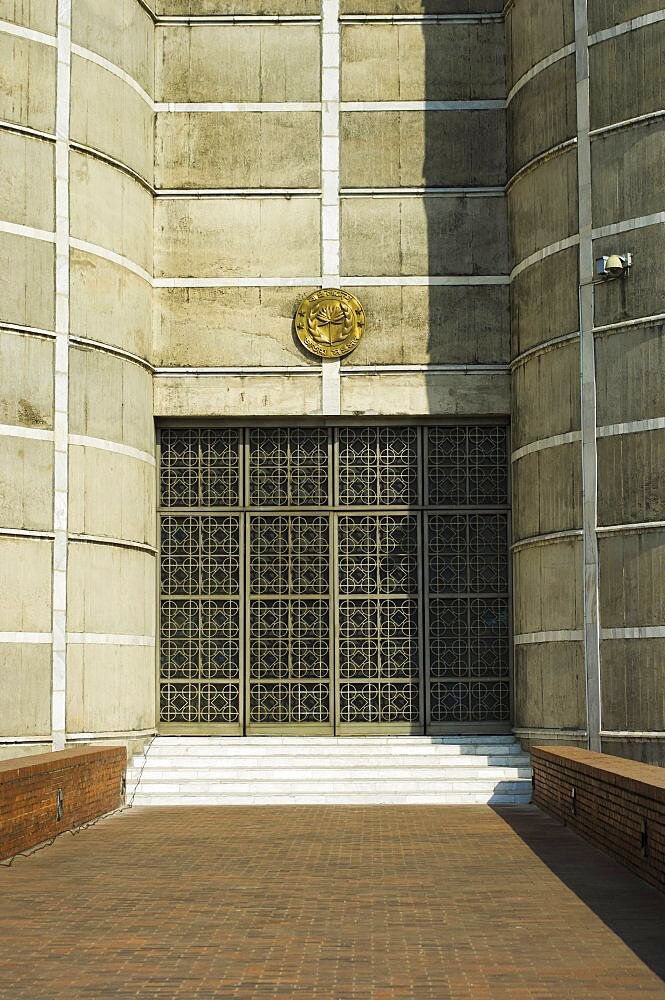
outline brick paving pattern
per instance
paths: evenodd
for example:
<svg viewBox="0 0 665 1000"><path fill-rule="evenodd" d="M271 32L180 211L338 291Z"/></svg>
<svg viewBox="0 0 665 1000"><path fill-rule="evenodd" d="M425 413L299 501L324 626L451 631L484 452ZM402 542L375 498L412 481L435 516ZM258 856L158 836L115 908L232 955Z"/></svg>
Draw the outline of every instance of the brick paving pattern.
<svg viewBox="0 0 665 1000"><path fill-rule="evenodd" d="M597 1000L665 998L665 897L533 807L506 808L433 806L299 807L154 808L126 811L74 836L66 835L49 848L0 870L0 997L4 1000L79 998L297 998L343 1000L410 998L493 1000Z"/></svg>

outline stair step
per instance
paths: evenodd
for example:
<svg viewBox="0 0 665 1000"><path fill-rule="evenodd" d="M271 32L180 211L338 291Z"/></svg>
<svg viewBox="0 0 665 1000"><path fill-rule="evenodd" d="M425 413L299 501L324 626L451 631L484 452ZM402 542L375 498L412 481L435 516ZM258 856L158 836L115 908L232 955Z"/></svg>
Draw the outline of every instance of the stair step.
<svg viewBox="0 0 665 1000"><path fill-rule="evenodd" d="M475 792L460 793L406 792L402 793L372 792L316 793L261 795L245 795L231 794L225 797L201 795L175 799L165 795L138 795L134 800L134 806L166 806L185 805L189 807L203 806L296 805L356 805L360 806L373 805L524 805L531 803L531 790L525 793Z"/></svg>
<svg viewBox="0 0 665 1000"><path fill-rule="evenodd" d="M379 766L361 761L353 768L343 768L331 766L322 768L318 766L280 768L271 765L260 769L250 766L236 766L220 762L219 766L206 768L166 768L146 767L142 773L142 781L168 780L185 781L218 780L245 780L250 777L297 781L304 780L316 780L329 781L332 775L338 780L373 780L378 777L387 780L434 780L441 778L460 780L519 778L530 779L531 771L529 767L452 767L434 764L426 767L412 768L396 766ZM128 772L128 779L138 778L139 772Z"/></svg>
<svg viewBox="0 0 665 1000"><path fill-rule="evenodd" d="M318 769L368 766L398 768L486 767L529 767L529 756L522 754L491 757L484 755L432 755L420 758L408 755L332 755L309 757L303 755L267 756L219 754L203 756L161 756L133 759L132 768L159 769L205 770L219 768L261 768L270 767L289 768L305 766Z"/></svg>

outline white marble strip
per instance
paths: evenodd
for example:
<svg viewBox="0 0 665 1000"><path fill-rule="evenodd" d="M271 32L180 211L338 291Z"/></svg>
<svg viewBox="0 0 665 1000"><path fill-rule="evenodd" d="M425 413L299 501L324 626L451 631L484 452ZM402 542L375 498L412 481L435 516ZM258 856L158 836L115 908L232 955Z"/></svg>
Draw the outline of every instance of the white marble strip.
<svg viewBox="0 0 665 1000"><path fill-rule="evenodd" d="M94 740L134 738L148 737L156 734L156 729L146 729L111 731L85 732L74 733L68 732L67 737L68 743L75 741L84 741L86 742Z"/></svg>
<svg viewBox="0 0 665 1000"><path fill-rule="evenodd" d="M9 643L22 644L50 644L52 641L52 633L46 632L2 631L0 634L0 643L11 644Z"/></svg>
<svg viewBox="0 0 665 1000"><path fill-rule="evenodd" d="M487 374L508 373L510 369L509 364L445 364L427 364L375 365L345 365L341 372L342 376L372 374L397 374L415 372L421 372L439 374Z"/></svg>
<svg viewBox="0 0 665 1000"><path fill-rule="evenodd" d="M621 731L601 730L601 736L607 738L619 738L627 740L635 739L636 740L665 740L665 731Z"/></svg>
<svg viewBox="0 0 665 1000"><path fill-rule="evenodd" d="M155 556L157 551L154 546L148 544L135 541L104 536L99 536L87 534L70 534L70 543L74 542L108 546L112 547L143 552L151 556Z"/></svg>
<svg viewBox="0 0 665 1000"><path fill-rule="evenodd" d="M152 105L152 110L156 113L245 113L290 112L317 112L321 110L321 102L157 102Z"/></svg>
<svg viewBox="0 0 665 1000"><path fill-rule="evenodd" d="M343 285L351 287L367 286L371 287L412 286L482 286L486 285L503 286L510 284L510 275L447 275L443 276L425 275L423 276L342 276L340 279Z"/></svg>
<svg viewBox="0 0 665 1000"><path fill-rule="evenodd" d="M525 270L548 257L579 244L579 235L575 234L546 247L540 249L523 260L512 269L510 276L511 281Z"/></svg>
<svg viewBox="0 0 665 1000"><path fill-rule="evenodd" d="M555 447L581 441L581 431L578 430L559 434L535 441L512 452L511 461L516 462L528 455Z"/></svg>
<svg viewBox="0 0 665 1000"><path fill-rule="evenodd" d="M155 288L203 288L246 287L321 287L322 280L320 276L299 276L295 277L158 277L153 279L152 283Z"/></svg>
<svg viewBox="0 0 665 1000"><path fill-rule="evenodd" d="M50 133L32 128L32 127L9 121L0 119L0 130L8 131L49 142L54 143L56 138L54 133Z"/></svg>
<svg viewBox="0 0 665 1000"><path fill-rule="evenodd" d="M14 437L37 440L54 441L54 431L49 429L30 427L19 425L14 425L0 424L0 437Z"/></svg>
<svg viewBox="0 0 665 1000"><path fill-rule="evenodd" d="M72 44L71 49L73 54L87 61L95 64L118 78L128 86L153 110L153 101L151 97L131 75L117 65L93 51L76 44Z"/></svg>
<svg viewBox="0 0 665 1000"><path fill-rule="evenodd" d="M55 233L24 225L14 223L3 220L0 220L0 231L13 235L45 242L54 243L56 238Z"/></svg>
<svg viewBox="0 0 665 1000"><path fill-rule="evenodd" d="M69 445L86 447L132 458L150 465L155 466L156 462L155 457L149 453L132 447L127 445L104 439L100 439L85 435L69 434Z"/></svg>
<svg viewBox="0 0 665 1000"><path fill-rule="evenodd" d="M52 622L52 689L51 712L52 746L54 750L62 749L66 741L66 697L67 675L66 659L68 525L68 493L69 367L70 285L69 131L71 96L71 0L57 0L56 138L55 159L56 244L55 287L54 446L54 478Z"/></svg>
<svg viewBox="0 0 665 1000"><path fill-rule="evenodd" d="M340 188L340 195L345 198L362 197L385 198L419 197L423 198L438 197L466 197L470 198L505 197L505 186L452 187L438 187L432 186L384 188L379 187L361 188Z"/></svg>
<svg viewBox="0 0 665 1000"><path fill-rule="evenodd" d="M361 14L341 14L340 23L361 24L403 24L407 23L426 24L466 24L503 23L503 13L471 13L466 14L462 13L440 14L429 13L396 14L377 14L373 13Z"/></svg>
<svg viewBox="0 0 665 1000"><path fill-rule="evenodd" d="M67 632L67 641L69 644L84 645L99 645L122 646L149 647L155 645L155 637L147 635L117 634L86 632Z"/></svg>
<svg viewBox="0 0 665 1000"><path fill-rule="evenodd" d="M75 336L70 336L70 344L83 346L90 349L95 350L109 354L135 364L151 373L155 370L149 361L141 357L114 345L108 344L87 338Z"/></svg>
<svg viewBox="0 0 665 1000"><path fill-rule="evenodd" d="M612 236L635 230L665 223L665 212L660 212L645 216L631 219L607 225L593 230L593 238L596 239Z"/></svg>
<svg viewBox="0 0 665 1000"><path fill-rule="evenodd" d="M589 46L593 46L619 36L665 20L665 9L660 9L634 18L630 20L601 30L593 34L589 35L588 42Z"/></svg>
<svg viewBox="0 0 665 1000"><path fill-rule="evenodd" d="M528 547L544 546L550 544L554 544L558 542L577 538L581 538L583 534L582 529L570 529L539 535L530 536L522 539L514 543L511 547L511 551L518 551L523 548Z"/></svg>
<svg viewBox="0 0 665 1000"><path fill-rule="evenodd" d="M322 98L321 159L321 259L322 285L330 287L338 287L340 283L340 99L341 94L340 73L340 51L341 47L339 18L340 10L339 0L322 0L321 94ZM322 415L338 415L341 411L340 359L323 359L321 369Z"/></svg>
<svg viewBox="0 0 665 1000"><path fill-rule="evenodd" d="M601 629L601 637L603 641L614 640L665 638L665 625L654 625L652 626L622 627L608 628Z"/></svg>
<svg viewBox="0 0 665 1000"><path fill-rule="evenodd" d="M541 343L517 356L511 363L510 367L513 370L541 354L565 345L574 341L579 340L579 330L573 333L564 335Z"/></svg>
<svg viewBox="0 0 665 1000"><path fill-rule="evenodd" d="M265 198L272 197L321 197L321 190L314 188L256 188L187 188L173 189L161 188L153 189L154 197L158 199L196 199L238 197L246 198L251 197Z"/></svg>
<svg viewBox="0 0 665 1000"><path fill-rule="evenodd" d="M506 275L401 276L340 276L340 283L346 287L357 287L446 286L506 286L510 284L510 277ZM322 287L322 276L299 276L291 277L157 277L151 282L155 288L203 288L228 287Z"/></svg>
<svg viewBox="0 0 665 1000"><path fill-rule="evenodd" d="M130 271L148 283L152 285L152 276L140 265L129 258L125 256L98 245L72 237L69 242L72 248L101 258L113 263Z"/></svg>
<svg viewBox="0 0 665 1000"><path fill-rule="evenodd" d="M577 137L569 139L538 154L524 164L509 178L506 184L506 190L509 191L515 183L522 179L522 177L545 162L573 148L577 145Z"/></svg>
<svg viewBox="0 0 665 1000"><path fill-rule="evenodd" d="M53 47L56 47L57 43L56 37L21 25L6 21L0 19L0 33L13 35L24 39Z"/></svg>
<svg viewBox="0 0 665 1000"><path fill-rule="evenodd" d="M43 539L52 540L55 534L51 531L44 531L27 529L0 527L0 536L13 537Z"/></svg>
<svg viewBox="0 0 665 1000"><path fill-rule="evenodd" d="M261 14L243 15L231 14L225 15L197 14L185 15L156 15L152 14L154 22L158 27L175 26L205 26L212 25L229 26L253 24L261 25L278 24L286 26L293 25L319 23L321 19L320 15L297 15Z"/></svg>
<svg viewBox="0 0 665 1000"><path fill-rule="evenodd" d="M599 526L596 532L600 535L605 535L628 534L652 530L662 531L665 527L665 521L659 520L660 521L638 522L618 525L604 526Z"/></svg>
<svg viewBox="0 0 665 1000"><path fill-rule="evenodd" d="M199 377L214 376L218 377L275 376L282 377L288 375L321 377L321 366L306 366L262 366L208 367L187 366L183 367L158 367L153 370L156 377Z"/></svg>
<svg viewBox="0 0 665 1000"><path fill-rule="evenodd" d="M610 425L598 426L596 432L598 438L602 438L655 431L665 430L665 417L656 417Z"/></svg>
<svg viewBox="0 0 665 1000"><path fill-rule="evenodd" d="M434 111L444 111L459 112L483 110L506 110L507 104L504 99L491 100L455 100L451 101L437 100L405 101L341 101L341 112L347 112Z"/></svg>
<svg viewBox="0 0 665 1000"><path fill-rule="evenodd" d="M129 176L154 197L154 189L148 180L131 167L119 160L100 150L85 144L71 141L70 144L70 149L98 160L120 171Z"/></svg>
<svg viewBox="0 0 665 1000"><path fill-rule="evenodd" d="M34 327L0 321L0 330L19 336L30 336L47 339L54 339L56 335L55 331Z"/></svg>
<svg viewBox="0 0 665 1000"><path fill-rule="evenodd" d="M526 738L561 737L567 739L586 739L587 735L587 731L583 730L552 728L540 727L542 728L531 728L515 727L512 732L519 738Z"/></svg>
<svg viewBox="0 0 665 1000"><path fill-rule="evenodd" d="M590 131L590 137L601 136L611 132L627 128L634 125L645 125L665 116L665 109L655 111L598 127Z"/></svg>
<svg viewBox="0 0 665 1000"><path fill-rule="evenodd" d="M532 66L515 84L508 94L507 103L509 104L518 92L528 83L542 72L563 59L571 55L575 52L575 43L570 44L552 53Z"/></svg>
<svg viewBox="0 0 665 1000"><path fill-rule="evenodd" d="M582 642L584 639L584 632L581 628L577 630L557 630L518 634L514 636L514 645L526 645L543 643L562 642Z"/></svg>
<svg viewBox="0 0 665 1000"><path fill-rule="evenodd" d="M605 334L612 334L633 327L639 327L654 324L660 324L665 322L665 313L655 314L633 319L625 320L615 323L594 327L594 333L598 336Z"/></svg>

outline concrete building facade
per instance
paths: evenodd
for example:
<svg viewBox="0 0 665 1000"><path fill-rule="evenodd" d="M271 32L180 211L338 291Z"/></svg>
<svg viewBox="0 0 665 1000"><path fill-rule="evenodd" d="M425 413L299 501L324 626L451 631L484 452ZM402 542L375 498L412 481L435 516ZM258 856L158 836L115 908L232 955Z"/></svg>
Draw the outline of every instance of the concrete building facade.
<svg viewBox="0 0 665 1000"><path fill-rule="evenodd" d="M665 762L665 493L660 472L665 439L663 233L665 7L649 0L481 0L154 0L0 0L0 354L3 369L0 399L0 743L6 755L96 739L140 743L160 726L187 732L186 716L168 721L159 692L159 562L164 572L164 435L197 434L198 477L209 475L201 434L237 429L237 456L251 494L252 444L263 427L293 437L294 428L324 429L335 476L344 466L342 437L353 428L389 442L376 461L394 474L396 428L412 436L415 491L392 504L386 516L414 518L418 627L409 634L432 678L434 589L427 591L425 564L432 565L433 518L453 502L423 497L438 435L467 441L453 472L473 479L473 464L497 471L508 425L512 442L502 460L513 503L497 489L456 506L500 518L512 511L512 532L472 557L512 554L512 628L485 624L495 649L511 640L495 685L511 685L510 703L476 716L452 713L444 731L511 728L527 744L563 741L659 763ZM319 287L341 287L359 298L368 324L360 346L343 360L319 360L303 350L292 330L299 301ZM628 277L606 282L594 275L595 258L629 251L634 259ZM259 598L238 570L237 610ZM433 725L429 709L400 718L420 731ZM340 499L333 485L321 504L337 525ZM490 460L467 443L495 435ZM252 518L249 494L235 504L243 525ZM340 601L336 582L326 605L334 619ZM201 589L193 586L178 597L201 602ZM464 644L474 629L468 621L455 635ZM190 718L203 732L212 717ZM333 563L343 557L335 534ZM288 516L305 518L295 501ZM505 600L498 582L489 596Z"/></svg>

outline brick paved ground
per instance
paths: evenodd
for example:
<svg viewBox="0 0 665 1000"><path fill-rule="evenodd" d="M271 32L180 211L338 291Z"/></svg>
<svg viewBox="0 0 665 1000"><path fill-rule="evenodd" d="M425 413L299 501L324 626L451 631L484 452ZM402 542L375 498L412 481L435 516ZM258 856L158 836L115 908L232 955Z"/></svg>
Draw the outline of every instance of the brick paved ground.
<svg viewBox="0 0 665 1000"><path fill-rule="evenodd" d="M603 1000L665 997L665 897L602 856L551 819L529 807L496 811L483 807L311 807L134 809L0 870L0 997L4 1000L78 998L301 998L343 1000L405 998L499 1000Z"/></svg>

